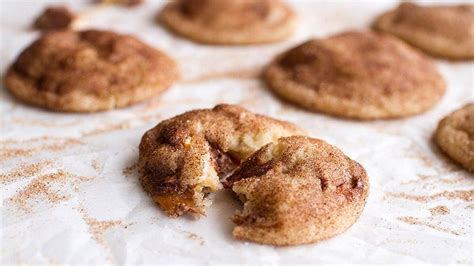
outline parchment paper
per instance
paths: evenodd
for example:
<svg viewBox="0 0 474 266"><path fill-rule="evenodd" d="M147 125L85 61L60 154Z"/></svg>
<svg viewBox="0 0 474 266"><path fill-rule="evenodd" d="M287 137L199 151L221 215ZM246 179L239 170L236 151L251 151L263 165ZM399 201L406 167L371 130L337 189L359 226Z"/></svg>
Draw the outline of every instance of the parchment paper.
<svg viewBox="0 0 474 266"><path fill-rule="evenodd" d="M134 9L93 5L88 1L70 1L69 6L81 14L79 28L97 27L133 34L172 55L180 64L183 80L160 97L129 108L94 114L55 113L28 106L12 98L2 86L0 103L1 117L0 159L1 163L1 264L117 264L131 265L150 263L174 264L191 263L205 264L230 263L274 264L283 263L454 263L473 264L474 176L448 160L432 142L431 138L438 121L453 110L474 99L473 63L456 63L438 60L437 64L448 84L447 94L433 109L419 116L392 121L356 122L308 112L279 100L269 92L259 78L260 69L276 54L311 37L321 37L347 29L367 27L375 15L397 4L393 2L290 1L300 16L298 31L290 40L276 44L240 47L205 46L175 36L153 21L163 1L151 1ZM218 103L236 103L256 112L293 122L310 131L312 135L337 146L367 169L370 179L370 195L363 214L356 224L346 232L332 239L315 244L280 248L242 242L232 239L232 214L242 206L229 192L215 193L213 204L204 218L196 221L185 217L174 219L166 217L142 190L137 180L136 163L140 138L144 132L162 120L191 109L211 107ZM0 69L2 73L24 47L37 37L38 33L28 29L32 20L47 3L35 0L13 1L1 1L1 56Z"/></svg>

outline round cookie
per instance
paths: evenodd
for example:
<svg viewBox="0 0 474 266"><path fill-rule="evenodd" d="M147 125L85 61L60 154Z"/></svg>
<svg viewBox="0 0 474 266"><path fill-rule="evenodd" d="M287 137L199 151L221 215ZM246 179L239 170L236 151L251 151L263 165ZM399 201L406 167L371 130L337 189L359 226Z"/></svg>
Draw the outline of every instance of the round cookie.
<svg viewBox="0 0 474 266"><path fill-rule="evenodd" d="M236 238L265 244L280 245L292 245L316 242L340 234L354 224L361 214L367 199L369 187L368 177L363 167L343 154L339 149L321 140L300 136L293 136L280 139L263 147L242 163L241 167L227 180L244 203L243 210L237 213L232 220L237 224L232 233Z"/></svg>
<svg viewBox="0 0 474 266"><path fill-rule="evenodd" d="M304 133L292 124L272 119L265 116L254 114L238 106L232 105L217 105L212 109L194 110L161 122L155 127L145 133L139 146L139 164L140 180L142 185L156 203L170 216L174 217L187 213L197 217L204 214L206 209L210 204L210 200L206 198L208 193L222 188L221 182L240 165L240 162L264 145L281 137Z"/></svg>
<svg viewBox="0 0 474 266"><path fill-rule="evenodd" d="M378 17L373 24L374 28L380 31L392 34L432 55L452 59L474 59L474 4L421 6L413 3L402 3L395 10L387 12Z"/></svg>
<svg viewBox="0 0 474 266"><path fill-rule="evenodd" d="M194 41L211 44L225 44L230 45L249 44L266 43L278 41L287 38L294 31L296 24L296 16L292 10L285 4L277 0L246 0L242 1L228 0L178 0L167 4L160 12L158 18L161 21L171 30Z"/></svg>
<svg viewBox="0 0 474 266"><path fill-rule="evenodd" d="M8 90L19 99L31 104L58 111L89 112L100 111L127 106L160 94L172 84L179 76L176 63L164 53L149 46L132 36L118 34L110 31L87 30L76 32L71 31L55 32L48 32L25 49L7 71L5 78L5 84Z"/></svg>
<svg viewBox="0 0 474 266"><path fill-rule="evenodd" d="M474 172L474 104L471 103L452 113L440 121L434 136L435 141L441 149L444 152L455 161L471 172Z"/></svg>
<svg viewBox="0 0 474 266"><path fill-rule="evenodd" d="M266 69L264 73L265 80L271 89L282 98L313 111L320 112L342 117L366 120L371 119L382 119L403 117L421 113L427 110L440 100L445 90L445 83L432 61L396 38L371 32L363 32L349 31L323 39L316 39L310 40L278 56Z"/></svg>

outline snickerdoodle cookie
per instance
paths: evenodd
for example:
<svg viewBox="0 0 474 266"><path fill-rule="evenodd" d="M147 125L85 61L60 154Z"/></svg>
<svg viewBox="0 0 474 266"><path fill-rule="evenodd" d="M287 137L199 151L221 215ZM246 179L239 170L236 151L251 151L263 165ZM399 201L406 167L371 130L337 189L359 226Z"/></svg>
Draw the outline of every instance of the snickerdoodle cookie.
<svg viewBox="0 0 474 266"><path fill-rule="evenodd" d="M254 114L238 106L232 105L217 105L212 109L194 110L161 122L155 127L145 133L139 146L139 162L140 180L144 188L158 205L170 216L174 217L187 213L197 217L204 214L206 209L210 204L210 200L206 197L208 193L222 188L222 181L239 166L241 162L261 147L270 142L275 141L280 137L303 134L301 130L292 124L272 119L265 116Z"/></svg>
<svg viewBox="0 0 474 266"><path fill-rule="evenodd" d="M440 121L434 136L435 141L441 149L444 152L455 161L470 171L474 172L474 104L471 103L452 113Z"/></svg>
<svg viewBox="0 0 474 266"><path fill-rule="evenodd" d="M158 15L158 19L168 26L168 28L177 33L198 42L213 44L226 44L230 45L247 44L265 43L278 41L286 38L294 31L296 24L296 17L293 11L285 4L277 0L245 0L241 1L229 0L179 0L170 3L163 8Z"/></svg>
<svg viewBox="0 0 474 266"><path fill-rule="evenodd" d="M413 3L402 3L394 10L383 14L377 18L373 25L375 29L394 35L432 55L453 59L474 59L474 4L421 6Z"/></svg>
<svg viewBox="0 0 474 266"><path fill-rule="evenodd" d="M267 244L278 245L291 245L315 242L332 237L348 229L359 217L365 205L368 194L369 184L368 177L363 167L349 158L337 148L321 140L300 136L293 136L280 139L263 147L242 163L240 167L228 180L234 190L244 203L243 210L237 213L233 219L237 225L232 232L236 238Z"/></svg>
<svg viewBox="0 0 474 266"><path fill-rule="evenodd" d="M431 60L394 37L368 32L349 31L323 39L316 39L310 40L280 55L266 68L264 75L269 87L278 95L285 99L310 110L326 113L337 116L358 119L374 119L397 118L417 114L425 111L437 103L444 93L446 84Z"/></svg>
<svg viewBox="0 0 474 266"><path fill-rule="evenodd" d="M110 31L92 30L75 32L71 31L57 32L49 32L42 36L23 51L8 70L5 79L5 84L8 90L18 98L28 103L58 111L91 112L123 107L149 98L158 95L170 86L178 78L178 71L176 63L164 53L150 46L131 36L118 34Z"/></svg>

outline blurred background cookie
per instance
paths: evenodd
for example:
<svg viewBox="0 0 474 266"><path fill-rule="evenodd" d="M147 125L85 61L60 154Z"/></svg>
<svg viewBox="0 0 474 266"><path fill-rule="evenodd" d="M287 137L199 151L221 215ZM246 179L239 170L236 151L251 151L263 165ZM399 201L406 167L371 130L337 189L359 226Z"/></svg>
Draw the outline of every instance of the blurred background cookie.
<svg viewBox="0 0 474 266"><path fill-rule="evenodd" d="M321 112L342 117L358 119L379 119L403 117L421 113L427 110L437 103L444 93L445 89L445 84L434 63L428 58L396 38L371 32L361 32L351 31L338 34L327 38L310 40L278 56L265 70L264 77L271 90L284 99L313 111Z"/></svg>
<svg viewBox="0 0 474 266"><path fill-rule="evenodd" d="M286 38L290 36L294 30L296 25L296 15L287 5L277 0L245 0L241 1L229 0L178 0L170 3L160 11L158 18L161 21L171 30L194 41L212 44L227 44L232 45L265 43L278 41Z"/></svg>
<svg viewBox="0 0 474 266"><path fill-rule="evenodd" d="M244 204L243 210L234 215L233 221L237 224L233 231L233 235L237 238L266 244L279 245L292 245L316 242L336 235L344 231L352 225L360 216L367 200L369 185L368 177L363 167L349 158L337 148L321 140L298 136L293 136L280 139L263 147L242 163L241 167L229 178L233 191L237 193Z"/></svg>
<svg viewBox="0 0 474 266"><path fill-rule="evenodd" d="M146 132L142 138L139 148L139 166L141 184L159 206L170 216L174 217L187 213L197 217L205 214L205 210L212 203L206 196L211 192L221 189L221 184L240 164L244 160L254 152L266 144L284 136L299 135L304 134L299 128L292 124L252 113L236 105L226 105L220 104L211 109L194 110L161 122L155 127Z"/></svg>
<svg viewBox="0 0 474 266"><path fill-rule="evenodd" d="M443 5L423 6L412 3L402 3L394 10L383 14L377 18L373 25L375 29L394 35L432 55L454 59L474 59L474 4L452 5Z"/></svg>
<svg viewBox="0 0 474 266"><path fill-rule="evenodd" d="M53 110L60 111L91 112L111 109L130 105L158 95L170 86L178 77L178 71L176 63L164 53L142 42L134 37L120 34L109 31L89 30L83 31L49 32L34 42L22 52L8 70L5 77L6 88L14 95L25 102Z"/></svg>
<svg viewBox="0 0 474 266"><path fill-rule="evenodd" d="M435 141L441 149L443 151L450 157L464 167L474 173L474 104L470 103L452 113L440 121L437 129L435 133Z"/></svg>

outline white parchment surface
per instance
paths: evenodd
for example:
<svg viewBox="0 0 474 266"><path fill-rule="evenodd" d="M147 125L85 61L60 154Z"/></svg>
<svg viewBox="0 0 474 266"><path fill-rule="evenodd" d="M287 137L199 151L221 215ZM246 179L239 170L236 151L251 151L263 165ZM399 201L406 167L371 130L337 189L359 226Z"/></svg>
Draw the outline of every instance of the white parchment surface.
<svg viewBox="0 0 474 266"><path fill-rule="evenodd" d="M393 2L290 1L301 18L298 30L290 40L275 44L239 47L205 46L172 35L153 20L163 1L152 1L133 9L95 5L87 1L72 1L68 4L80 14L79 28L105 28L136 35L146 42L167 52L179 62L183 79L161 97L125 109L93 114L54 113L26 105L12 98L2 86L0 91L1 133L0 139L1 213L1 264L103 264L132 265L150 263L174 264L189 263L246 263L259 264L300 263L452 263L473 264L474 236L474 176L454 164L437 149L431 138L438 121L448 113L474 99L473 63L436 61L448 85L446 95L433 109L421 115L401 120L368 122L350 121L308 112L279 100L269 92L259 78L259 71L274 55L311 37L320 37L348 29L367 27L375 15L397 4ZM144 132L162 120L191 109L211 107L218 103L236 103L256 112L293 122L310 131L312 135L337 146L367 169L370 179L370 195L364 211L358 222L342 235L316 244L279 248L233 240L231 233L233 225L229 217L242 206L227 192L217 193L206 217L196 221L185 217L174 219L167 218L142 190L138 182L136 168L139 141ZM0 69L3 73L19 52L39 35L28 28L32 20L47 3L36 0L2 0L1 5L1 54Z"/></svg>

